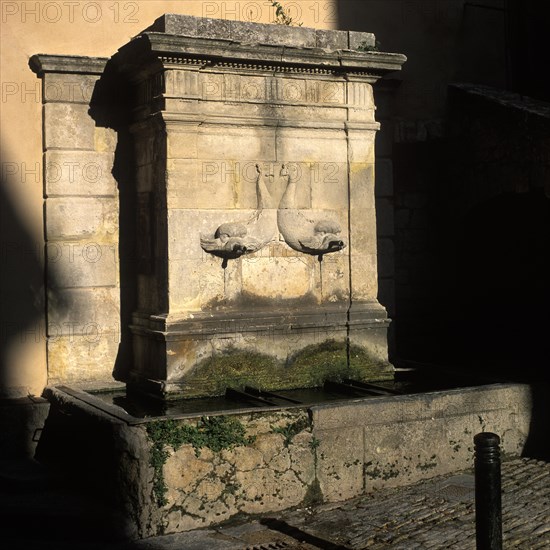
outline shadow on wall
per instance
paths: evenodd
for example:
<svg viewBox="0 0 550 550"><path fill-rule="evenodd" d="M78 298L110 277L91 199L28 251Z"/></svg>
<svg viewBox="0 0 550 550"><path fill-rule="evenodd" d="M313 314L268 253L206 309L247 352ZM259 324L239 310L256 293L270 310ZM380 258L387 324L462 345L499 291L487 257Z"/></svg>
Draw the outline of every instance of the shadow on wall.
<svg viewBox="0 0 550 550"><path fill-rule="evenodd" d="M1 333L0 344L0 397L11 397L25 395L29 392L18 379L17 366L13 364L12 345L36 344L46 346L45 330L43 324L44 285L43 276L43 245L33 240L19 211L6 189L18 183L8 180L10 170L19 175L19 167L3 159L2 166L2 179L0 189L0 233L1 237L0 304Z"/></svg>
<svg viewBox="0 0 550 550"><path fill-rule="evenodd" d="M134 143L129 129L130 117L129 107L130 103L127 83L117 73L112 62L108 62L102 75L96 84L91 98L89 114L95 122L96 127L111 128L117 132L117 141L112 172L119 191L119 214L118 218L119 238L120 321L120 341L112 375L116 380L125 381L130 368L133 356L130 327L133 313L136 308L137 283L136 278L138 263L135 234L137 222L136 209L136 194L135 190L136 180L134 156Z"/></svg>
<svg viewBox="0 0 550 550"><path fill-rule="evenodd" d="M549 378L550 339L550 270L550 200L539 187L548 184L548 118L543 104L538 114L532 114L533 103L502 90L509 89L548 101L548 87L540 79L540 57L545 33L536 32L548 21L548 7L536 6L533 0L492 3L492 7L460 0L442 2L374 1L344 0L338 3L340 27L372 32L381 43L380 50L402 51L409 59L399 76L403 80L393 99L393 172L395 219L396 321L396 345L398 358L449 364L534 384L533 419L526 452L529 456L548 457L548 387L541 384ZM487 99L466 98L471 86L448 95L448 84L457 81L496 87L488 92L472 90ZM504 108L501 101L490 101L498 95L510 105Z"/></svg>
<svg viewBox="0 0 550 550"><path fill-rule="evenodd" d="M34 240L20 211L7 189L18 184L25 185L25 181L21 179L21 166L7 160L9 156L3 147L2 178L0 189L0 394L0 432L4 441L0 454L3 459L12 457L31 456L35 445L35 430L40 429L46 409L36 399L32 400L26 397L36 388L40 388L46 383L47 377L45 361L45 350L47 343L44 290L44 243ZM52 281L56 279L55 266L48 275ZM67 306L59 299L58 308L62 309Z"/></svg>

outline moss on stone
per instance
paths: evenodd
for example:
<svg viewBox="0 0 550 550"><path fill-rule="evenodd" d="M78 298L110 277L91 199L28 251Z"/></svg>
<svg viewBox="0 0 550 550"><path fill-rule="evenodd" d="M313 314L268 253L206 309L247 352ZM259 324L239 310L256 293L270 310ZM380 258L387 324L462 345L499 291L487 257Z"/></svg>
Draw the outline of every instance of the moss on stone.
<svg viewBox="0 0 550 550"><path fill-rule="evenodd" d="M228 387L242 387L246 385L260 386L266 389L269 387L268 380L278 368L277 360L269 355L256 352L235 350L214 355L204 360L196 366L190 374L185 377L184 386L184 394L188 397L212 395L223 395Z"/></svg>
<svg viewBox="0 0 550 550"><path fill-rule="evenodd" d="M322 503L324 499L319 480L316 477L313 482L307 487L307 491L302 502L303 507L308 507L313 505Z"/></svg>
<svg viewBox="0 0 550 550"><path fill-rule="evenodd" d="M161 420L150 423L147 427L147 433L152 445L150 457L150 465L154 468L153 493L158 505L163 507L167 502L166 497L167 487L164 480L163 468L169 456L168 447L176 451L184 444L191 444L195 450L195 454L199 456L202 448L208 448L214 452L232 448L236 446L245 446L250 444L254 441L254 437L246 437L246 429L238 419L233 417L219 416L215 417L202 417L195 425L178 423L173 420Z"/></svg>
<svg viewBox="0 0 550 550"><path fill-rule="evenodd" d="M210 395L223 395L227 387L242 387L249 385L265 390L275 390L295 388L320 387L328 380L340 381L346 378L352 378L360 380L378 380L387 378L387 364L374 358L364 349L355 345L348 347L347 342L330 339L318 344L309 345L292 356L285 362L267 354L251 351L231 350L211 356L200 363L187 375L182 383L182 393L187 397L196 397Z"/></svg>

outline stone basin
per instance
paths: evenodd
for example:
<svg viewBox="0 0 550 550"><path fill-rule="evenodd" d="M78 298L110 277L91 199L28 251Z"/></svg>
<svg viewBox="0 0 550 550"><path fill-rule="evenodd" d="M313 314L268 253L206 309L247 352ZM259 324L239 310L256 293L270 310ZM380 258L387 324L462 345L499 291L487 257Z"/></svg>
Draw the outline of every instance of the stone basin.
<svg viewBox="0 0 550 550"><path fill-rule="evenodd" d="M121 535L128 538L141 538L217 525L237 516L270 513L320 502L338 502L384 487L405 485L423 479L471 467L473 462L473 435L481 431L500 433L504 454L520 455L528 436L531 417L531 390L527 385L499 383L429 392L344 399L286 407L250 407L206 413L173 411L171 416L135 417L109 402L105 397L66 387L48 388L52 411L39 445L38 457L74 474L77 483L105 496L107 502L113 502L113 518Z"/></svg>

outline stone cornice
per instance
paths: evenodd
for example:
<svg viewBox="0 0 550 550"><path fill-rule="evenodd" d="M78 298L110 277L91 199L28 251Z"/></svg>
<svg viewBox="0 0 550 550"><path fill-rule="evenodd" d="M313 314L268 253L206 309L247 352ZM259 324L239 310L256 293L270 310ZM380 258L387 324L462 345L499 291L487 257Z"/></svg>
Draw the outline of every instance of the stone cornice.
<svg viewBox="0 0 550 550"><path fill-rule="evenodd" d="M250 44L230 40L182 36L148 32L141 35L119 50L118 61L121 66L134 67L140 60L145 63L159 61L166 65L195 65L200 68L211 67L265 71L291 72L315 74L351 74L365 77L374 81L388 72L399 70L407 58L401 54L370 51L338 50L330 51L319 48L308 48L267 44Z"/></svg>
<svg viewBox="0 0 550 550"><path fill-rule="evenodd" d="M77 56L64 55L34 54L29 61L29 66L40 78L46 73L60 73L83 74L102 74L109 58L99 57Z"/></svg>

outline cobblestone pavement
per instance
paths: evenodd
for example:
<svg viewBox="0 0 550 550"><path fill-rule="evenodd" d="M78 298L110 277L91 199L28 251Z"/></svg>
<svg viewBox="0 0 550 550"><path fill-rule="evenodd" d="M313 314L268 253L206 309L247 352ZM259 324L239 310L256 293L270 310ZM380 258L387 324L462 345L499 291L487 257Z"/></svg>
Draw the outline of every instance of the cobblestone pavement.
<svg viewBox="0 0 550 550"><path fill-rule="evenodd" d="M323 505L314 509L297 511L284 516L285 523L305 532L330 541L346 549L392 550L431 549L475 549L474 477L472 472L459 475L440 477L407 487L384 490L349 501L343 504ZM508 549L535 550L545 548L550 549L550 464L529 459L516 459L502 463L502 478L503 546Z"/></svg>

